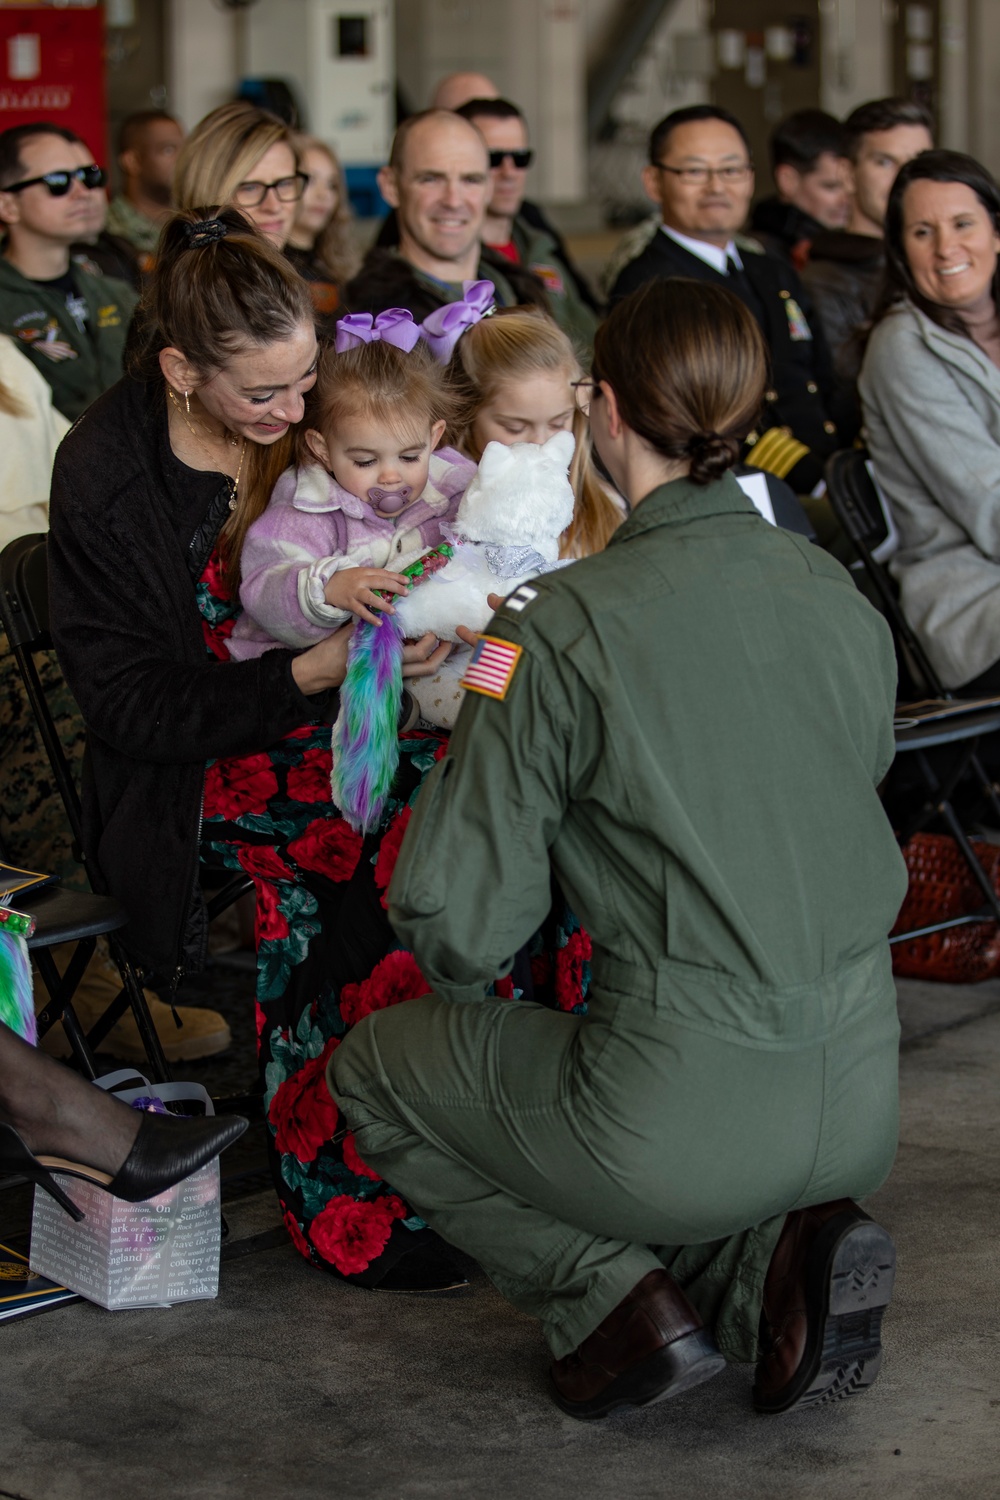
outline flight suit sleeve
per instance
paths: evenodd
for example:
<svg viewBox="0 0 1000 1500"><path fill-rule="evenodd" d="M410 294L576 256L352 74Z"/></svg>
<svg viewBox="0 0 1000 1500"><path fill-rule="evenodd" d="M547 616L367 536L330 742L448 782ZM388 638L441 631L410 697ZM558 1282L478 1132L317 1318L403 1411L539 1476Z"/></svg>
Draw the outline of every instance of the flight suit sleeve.
<svg viewBox="0 0 1000 1500"><path fill-rule="evenodd" d="M447 753L430 774L417 801L388 893L390 920L401 941L410 948L435 993L455 1001L481 1000L492 980L508 972L516 952L542 923L550 905L549 848L557 836L566 808L575 759L582 750L565 663L519 622L502 620L503 611L489 627L489 635L522 648L503 700L468 691Z"/></svg>

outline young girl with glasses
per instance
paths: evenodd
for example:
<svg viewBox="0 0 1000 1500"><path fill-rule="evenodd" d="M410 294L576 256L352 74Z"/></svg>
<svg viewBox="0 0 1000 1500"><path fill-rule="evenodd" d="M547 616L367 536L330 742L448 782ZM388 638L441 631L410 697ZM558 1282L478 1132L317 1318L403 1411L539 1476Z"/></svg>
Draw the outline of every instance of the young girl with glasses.
<svg viewBox="0 0 1000 1500"><path fill-rule="evenodd" d="M295 141L307 183L297 207L291 233L284 253L309 284L320 330L332 336L334 319L341 303L341 290L356 272L361 260L353 236L353 217L339 160L329 146L315 137L300 134Z"/></svg>

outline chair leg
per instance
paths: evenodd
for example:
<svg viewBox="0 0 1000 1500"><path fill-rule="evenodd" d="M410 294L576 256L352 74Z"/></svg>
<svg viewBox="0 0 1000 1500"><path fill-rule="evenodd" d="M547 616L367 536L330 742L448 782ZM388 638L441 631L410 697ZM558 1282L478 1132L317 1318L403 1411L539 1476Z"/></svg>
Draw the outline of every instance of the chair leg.
<svg viewBox="0 0 1000 1500"><path fill-rule="evenodd" d="M144 991L133 966L119 943L109 934L108 941L109 952L119 971L146 1055L149 1060L152 1082L171 1082L172 1075L146 1001Z"/></svg>
<svg viewBox="0 0 1000 1500"><path fill-rule="evenodd" d="M38 1034L43 1036L57 1021L61 1020L73 1054L85 1076L94 1079L97 1075L96 1061L72 1007L72 999L93 953L96 940L89 938L78 943L62 976L60 976L51 951L43 948L33 950L32 955L49 995L49 1002L37 1016Z"/></svg>
<svg viewBox="0 0 1000 1500"><path fill-rule="evenodd" d="M995 780L989 776L976 753L971 756L969 762L969 768L975 775L997 819L997 826L1000 827L1000 798Z"/></svg>
<svg viewBox="0 0 1000 1500"><path fill-rule="evenodd" d="M1000 924L1000 900L987 874L977 856L949 801L944 801L939 806L939 810L951 833L962 852L970 870L982 891L987 905Z"/></svg>
<svg viewBox="0 0 1000 1500"><path fill-rule="evenodd" d="M967 755L962 757L959 770L950 777L946 786L942 787L923 751L917 753L917 763L936 802L935 809L945 823L960 849L971 873L982 891L987 907L1000 924L1000 902L989 876L977 856L958 818L950 799L954 787L964 774L975 754L974 747Z"/></svg>

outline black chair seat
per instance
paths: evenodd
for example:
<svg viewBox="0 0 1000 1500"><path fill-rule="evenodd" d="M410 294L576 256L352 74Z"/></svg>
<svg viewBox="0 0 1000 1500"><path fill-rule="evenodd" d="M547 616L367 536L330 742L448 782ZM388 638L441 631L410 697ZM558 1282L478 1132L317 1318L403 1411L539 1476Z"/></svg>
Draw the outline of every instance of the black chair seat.
<svg viewBox="0 0 1000 1500"><path fill-rule="evenodd" d="M954 701L958 710L954 715L894 729L896 755L911 754L923 782L921 805L912 810L896 833L902 845L931 822L943 823L961 851L969 872L981 892L984 904L979 911L954 919L935 922L891 938L896 943L965 923L985 921L1000 922L1000 897L977 854L953 804L955 790L965 779L977 787L1000 824L1000 794L978 755L981 738L1000 733L1000 708L993 706L966 711L941 682L920 641L902 611L898 592L884 565L899 541L888 502L877 486L864 451L855 449L834 453L826 464L827 493L834 513L854 547L874 594L871 600L883 614L892 631L899 663L911 678L917 697ZM947 746L953 747L948 773L941 775L925 752ZM896 719L906 720L906 703L897 703Z"/></svg>
<svg viewBox="0 0 1000 1500"><path fill-rule="evenodd" d="M36 931L27 942L28 949L49 947L86 938L97 937L124 927L127 919L125 911L114 898L76 890L59 885L50 885L26 896L13 898L14 909L36 917Z"/></svg>
<svg viewBox="0 0 1000 1500"><path fill-rule="evenodd" d="M895 730L897 753L909 750L928 749L944 745L961 743L971 738L1000 732L1000 707L955 714L947 718L934 720ZM896 712L905 719L905 706L900 705Z"/></svg>
<svg viewBox="0 0 1000 1500"><path fill-rule="evenodd" d="M112 898L55 886L24 896L15 906L37 916L36 930L28 946L50 1000L38 1013L39 1036L61 1020L75 1060L85 1076L96 1078L95 1052L127 1010L131 1010L149 1063L150 1078L167 1081L171 1074L138 975L116 935L127 924L124 908ZM16 538L0 551L0 615L74 841L77 857L92 876L83 837L79 794L33 657L51 646L45 535L37 534ZM108 953L123 986L85 1036L72 1006L73 999L101 935L106 936ZM75 946L61 973L51 950L64 942Z"/></svg>

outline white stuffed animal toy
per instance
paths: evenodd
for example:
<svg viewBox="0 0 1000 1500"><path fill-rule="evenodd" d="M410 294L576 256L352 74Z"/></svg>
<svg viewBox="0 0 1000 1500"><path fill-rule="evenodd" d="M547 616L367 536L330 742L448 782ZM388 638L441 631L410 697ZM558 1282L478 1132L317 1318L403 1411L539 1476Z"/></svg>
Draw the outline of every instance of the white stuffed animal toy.
<svg viewBox="0 0 1000 1500"><path fill-rule="evenodd" d="M493 613L487 601L490 593L506 596L521 584L559 566L559 539L572 520L575 498L567 473L576 446L572 433L563 430L541 445L488 443L477 472L463 497L448 536L456 551L446 566L395 604L397 620L405 637L415 639L429 631L442 639L458 641L457 625L483 630ZM460 686L471 650L460 644L435 677L412 679L406 684L426 722L443 728L452 728L464 694Z"/></svg>
<svg viewBox="0 0 1000 1500"><path fill-rule="evenodd" d="M543 445L489 443L446 538L455 551L442 568L428 572L407 597L394 599L394 612L379 628L359 620L348 649L348 664L332 739L333 761L331 783L334 801L354 827L367 833L378 825L398 764L398 711L404 638L415 639L429 631L441 638L458 642L457 625L482 630L493 614L487 598L492 593L506 596L523 583L559 566L559 538L574 516L574 494L567 475L575 444L570 432L559 432ZM435 677L410 679L407 684L425 722L443 728L453 727L464 693L461 685L472 649L460 643Z"/></svg>

